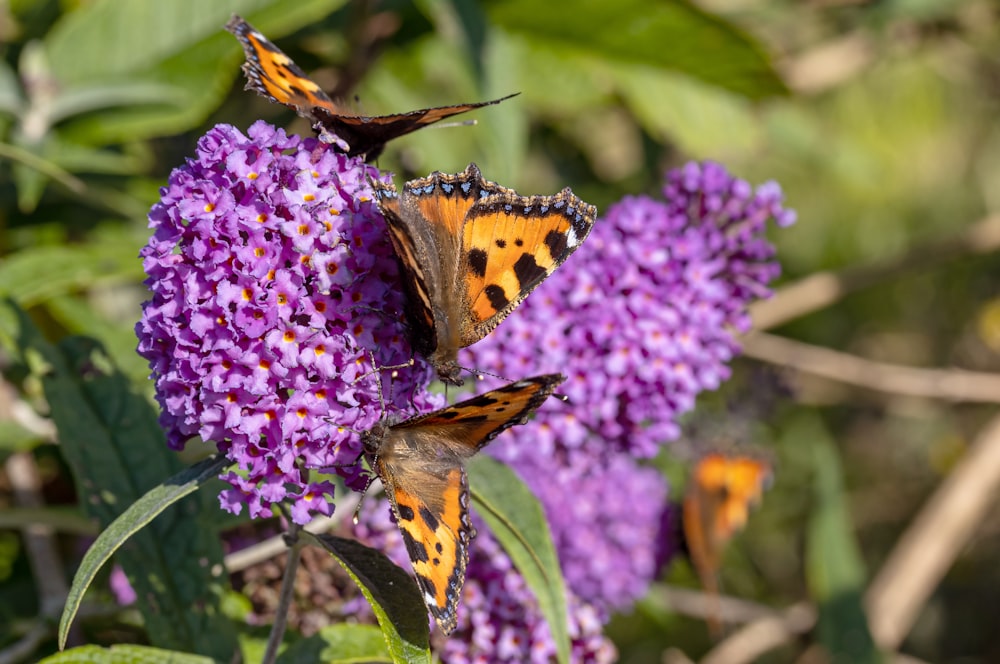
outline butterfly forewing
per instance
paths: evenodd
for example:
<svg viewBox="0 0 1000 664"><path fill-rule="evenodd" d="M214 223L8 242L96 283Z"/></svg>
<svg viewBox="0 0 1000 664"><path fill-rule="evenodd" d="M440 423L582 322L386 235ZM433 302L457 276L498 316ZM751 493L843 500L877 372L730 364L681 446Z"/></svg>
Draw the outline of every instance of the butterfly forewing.
<svg viewBox="0 0 1000 664"><path fill-rule="evenodd" d="M287 55L239 16L234 15L225 27L236 36L243 48L246 60L243 69L247 79L247 89L252 90L274 102L289 106L308 119L315 120L312 109L321 108L336 114L339 109L323 90L309 78Z"/></svg>
<svg viewBox="0 0 1000 664"><path fill-rule="evenodd" d="M342 106L336 103L283 52L239 16L234 15L225 27L235 35L243 47L246 59L244 71L248 80L247 88L257 92L271 101L288 106L313 123L314 128L324 140L336 145L331 135L345 142L349 156L364 155L370 160L379 155L387 142L428 125L458 114L498 103L516 95L511 95L490 101L420 109L405 113L380 116L366 116L348 113Z"/></svg>
<svg viewBox="0 0 1000 664"><path fill-rule="evenodd" d="M463 346L475 343L494 328L548 276L576 250L589 234L596 216L596 208L583 202L566 189L556 195L548 197L538 196L494 195L481 199L468 213L464 230L465 258L468 268L464 274L474 323L462 340Z"/></svg>
<svg viewBox="0 0 1000 664"><path fill-rule="evenodd" d="M444 633L448 634L455 629L457 605L464 582L469 543L475 535L469 516L469 494L463 460L474 454L505 429L524 422L565 379L563 375L544 375L516 382L446 408L390 426L379 424L362 436L366 456L385 486L421 591L429 610Z"/></svg>

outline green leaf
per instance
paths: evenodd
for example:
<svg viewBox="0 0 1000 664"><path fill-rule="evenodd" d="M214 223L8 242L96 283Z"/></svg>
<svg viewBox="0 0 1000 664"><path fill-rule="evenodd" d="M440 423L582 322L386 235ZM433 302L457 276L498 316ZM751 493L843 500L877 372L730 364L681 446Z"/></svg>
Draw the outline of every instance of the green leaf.
<svg viewBox="0 0 1000 664"><path fill-rule="evenodd" d="M21 426L15 421L9 419L5 419L0 422L0 453L5 455L11 453L31 450L38 446L42 442L37 434ZM4 513L0 511L0 516Z"/></svg>
<svg viewBox="0 0 1000 664"><path fill-rule="evenodd" d="M340 624L325 627L313 636L296 642L279 655L277 664L313 664L318 661L327 664L353 664L387 662L393 661L386 647L386 642L380 629L370 625L359 625Z"/></svg>
<svg viewBox="0 0 1000 664"><path fill-rule="evenodd" d="M303 531L302 536L315 541L332 554L358 586L372 607L379 624L392 661L399 663L427 663L431 661L429 647L429 617L419 590L413 578L378 551L365 546L354 540L328 535L316 535Z"/></svg>
<svg viewBox="0 0 1000 664"><path fill-rule="evenodd" d="M685 154L697 157L723 154L751 152L762 140L760 126L751 103L736 94L688 77L643 66L627 65L616 68L616 79L623 97L639 122L647 132L660 142L672 142Z"/></svg>
<svg viewBox="0 0 1000 664"><path fill-rule="evenodd" d="M22 112L24 103L20 85L16 72L12 68L5 60L0 60L0 113L6 113L14 116Z"/></svg>
<svg viewBox="0 0 1000 664"><path fill-rule="evenodd" d="M136 353L137 340L133 323L127 326L113 324L94 310L93 306L81 298L66 295L53 297L46 302L49 313L71 333L78 334L86 333L100 341L107 349L115 365L133 380L146 379L150 373L148 361ZM95 300L100 295L94 295Z"/></svg>
<svg viewBox="0 0 1000 664"><path fill-rule="evenodd" d="M133 393L127 381L115 371L103 350L90 339L70 338L53 348L12 303L17 327L13 332L22 361L43 388L57 432L62 455L73 472L81 506L106 529L85 557L74 581L60 625L59 640L65 644L68 628L99 568L113 553L142 601L139 605L149 636L155 645L227 659L237 649L234 626L220 613L219 603L226 586L221 543L210 519L219 510L214 496L202 495L179 500L218 473L225 461L208 461L160 485L163 477L182 468L174 453L168 449L154 413L144 398Z"/></svg>
<svg viewBox="0 0 1000 664"><path fill-rule="evenodd" d="M100 282L117 281L141 282L145 278L134 240L123 238L91 245L48 246L26 249L7 257L0 265L0 295L12 298L23 307L34 306L52 297L79 290Z"/></svg>
<svg viewBox="0 0 1000 664"><path fill-rule="evenodd" d="M786 93L786 88L758 43L736 27L688 3L679 0L654 2L646 0L574 0L556 3L540 3L533 0L512 0L490 6L491 17L499 25L544 47L585 55L591 59L644 65L683 73L751 98L758 99Z"/></svg>
<svg viewBox="0 0 1000 664"><path fill-rule="evenodd" d="M202 484L218 475L231 462L224 457L207 459L181 472L148 492L130 506L104 530L86 553L74 578L60 623L59 637L60 645L64 645L71 624L86 591L101 568L121 546L168 508L195 491Z"/></svg>
<svg viewBox="0 0 1000 664"><path fill-rule="evenodd" d="M91 645L78 647L48 657L40 661L39 664L216 664L214 660L208 657L138 645L130 644L126 645L117 645L107 648Z"/></svg>
<svg viewBox="0 0 1000 664"><path fill-rule="evenodd" d="M570 642L567 627L566 591L557 555L542 507L532 492L512 470L503 464L485 455L477 455L468 465L470 490L478 513L504 548L534 594L547 621L558 650L558 661L569 662Z"/></svg>
<svg viewBox="0 0 1000 664"><path fill-rule="evenodd" d="M204 121L232 89L236 81L242 51L235 39L222 28L233 13L238 13L255 22L258 18L278 17L256 26L268 32L274 26L283 26L286 31L315 22L344 4L344 0L173 0L161 3L134 2L130 0L100 0L80 5L67 15L46 35L46 47L54 76L61 82L68 101L57 100L63 107L72 107L89 98L99 100L93 89L116 89L114 100L121 104L118 108L79 116L61 129L67 138L92 145L166 135L186 130Z"/></svg>
<svg viewBox="0 0 1000 664"><path fill-rule="evenodd" d="M47 526L58 532L93 537L97 535L97 530L95 526L90 520L86 519L79 509L71 506L61 507L28 508L6 507L0 513L0 530L12 530L23 529L30 526Z"/></svg>
<svg viewBox="0 0 1000 664"><path fill-rule="evenodd" d="M849 662L861 664L877 664L883 660L874 643L863 608L863 596L866 573L850 520L842 483L840 460L837 449L820 423L815 422L806 430L797 434L810 442L814 455L814 489L815 501L807 534L806 553L806 573L811 595L819 607L818 631L820 640L834 662Z"/></svg>

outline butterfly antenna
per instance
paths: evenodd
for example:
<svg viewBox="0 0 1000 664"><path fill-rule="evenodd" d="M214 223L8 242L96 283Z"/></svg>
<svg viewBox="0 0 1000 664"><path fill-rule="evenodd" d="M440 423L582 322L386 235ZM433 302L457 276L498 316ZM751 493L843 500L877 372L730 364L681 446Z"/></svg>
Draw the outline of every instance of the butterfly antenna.
<svg viewBox="0 0 1000 664"><path fill-rule="evenodd" d="M467 367L459 366L460 369L469 373L477 380L483 380L484 376L489 376L505 382L512 382L504 376L497 374Z"/></svg>

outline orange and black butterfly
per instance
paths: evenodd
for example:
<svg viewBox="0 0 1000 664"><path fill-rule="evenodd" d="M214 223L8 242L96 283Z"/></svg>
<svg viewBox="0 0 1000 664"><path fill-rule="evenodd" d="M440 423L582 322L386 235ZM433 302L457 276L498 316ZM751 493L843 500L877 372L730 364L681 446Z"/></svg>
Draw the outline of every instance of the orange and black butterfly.
<svg viewBox="0 0 1000 664"><path fill-rule="evenodd" d="M340 147L350 156L364 155L370 161L379 155L387 142L431 124L455 115L503 101L515 95L489 101L415 110L407 113L379 116L363 116L350 113L341 105L335 102L283 52L239 16L233 15L225 28L236 36L243 47L246 59L243 69L247 79L246 89L254 91L272 101L289 107L311 122L314 129L324 141Z"/></svg>
<svg viewBox="0 0 1000 664"><path fill-rule="evenodd" d="M552 374L525 379L448 407L392 425L379 424L361 435L366 458L382 482L391 504L426 605L445 635L455 630L457 605L464 582L470 544L476 533L469 516L470 497L464 462L506 429L525 422L566 377Z"/></svg>
<svg viewBox="0 0 1000 664"><path fill-rule="evenodd" d="M703 586L717 603L719 589L716 575L720 567L725 546L735 534L745 527L751 507L759 502L772 477L772 466L764 460L745 456L734 456L713 452L697 461L689 479L683 500L681 520L686 547ZM713 634L720 635L721 629L717 607L707 620Z"/></svg>
<svg viewBox="0 0 1000 664"><path fill-rule="evenodd" d="M373 182L377 203L386 219L394 248L400 263L406 298L406 313L413 349L428 359L443 382L460 385L457 351L484 338L585 241L595 221L596 208L576 197L568 187L553 196L520 196L514 191L484 179L475 163L470 165L460 174L433 173L427 177L406 182L400 194L391 183Z"/></svg>

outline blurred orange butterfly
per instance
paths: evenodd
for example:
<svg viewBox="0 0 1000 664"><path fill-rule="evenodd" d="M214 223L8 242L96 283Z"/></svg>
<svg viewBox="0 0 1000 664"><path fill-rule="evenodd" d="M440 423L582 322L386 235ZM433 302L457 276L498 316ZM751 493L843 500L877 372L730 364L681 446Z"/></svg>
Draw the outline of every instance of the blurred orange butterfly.
<svg viewBox="0 0 1000 664"><path fill-rule="evenodd" d="M490 101L415 110L407 113L378 116L365 116L348 113L341 105L335 102L283 52L238 15L233 15L225 28L237 37L244 50L246 59L243 70L247 78L246 89L255 91L271 101L290 107L313 124L314 129L324 141L339 147L350 156L364 155L369 162L379 155L387 142L428 125L458 114L498 103L516 95L511 95Z"/></svg>
<svg viewBox="0 0 1000 664"><path fill-rule="evenodd" d="M697 461L689 479L683 500L681 521L686 545L692 562L704 587L716 604L706 620L714 636L721 633L718 605L719 588L716 575L720 567L723 551L730 539L746 525L750 507L758 503L771 480L772 470L769 462L745 456L730 456L717 452L706 455Z"/></svg>
<svg viewBox="0 0 1000 664"><path fill-rule="evenodd" d="M387 222L390 236L402 269L402 279L407 298L406 313L413 348L428 359L443 382L460 385L457 351L484 338L583 243L595 222L596 208L576 197L568 187L553 196L526 196L484 179L474 162L461 174L436 173L406 183L399 194L391 183L373 182L377 203Z"/></svg>
<svg viewBox="0 0 1000 664"><path fill-rule="evenodd" d="M380 423L361 435L364 451L369 464L381 480L389 499L425 603L444 634L448 635L455 629L457 605L464 582L470 544L476 533L469 516L470 497L464 462L506 429L525 422L566 377L552 373L522 380L445 408L392 425Z"/></svg>

